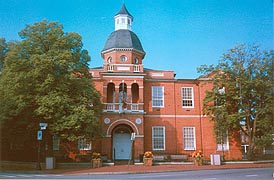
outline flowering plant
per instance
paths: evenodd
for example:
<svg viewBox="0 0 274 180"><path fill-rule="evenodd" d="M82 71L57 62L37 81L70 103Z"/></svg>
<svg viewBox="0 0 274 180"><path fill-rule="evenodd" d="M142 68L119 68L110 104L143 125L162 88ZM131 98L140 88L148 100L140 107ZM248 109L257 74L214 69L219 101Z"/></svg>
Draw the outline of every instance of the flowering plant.
<svg viewBox="0 0 274 180"><path fill-rule="evenodd" d="M192 154L192 158L193 158L197 161L201 161L203 158L203 154L201 150L197 151L196 151Z"/></svg>
<svg viewBox="0 0 274 180"><path fill-rule="evenodd" d="M153 153L151 151L147 151L144 153L144 157L147 158L153 158Z"/></svg>
<svg viewBox="0 0 274 180"><path fill-rule="evenodd" d="M96 152L93 152L92 155L92 159L100 159L101 158L101 154Z"/></svg>

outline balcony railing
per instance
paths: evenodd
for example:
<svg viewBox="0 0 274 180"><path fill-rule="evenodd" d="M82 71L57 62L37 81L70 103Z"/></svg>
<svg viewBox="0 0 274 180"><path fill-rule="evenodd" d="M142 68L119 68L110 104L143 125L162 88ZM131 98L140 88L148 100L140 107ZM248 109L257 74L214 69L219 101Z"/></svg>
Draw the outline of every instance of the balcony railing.
<svg viewBox="0 0 274 180"><path fill-rule="evenodd" d="M113 72L114 70L114 65L108 64L107 67L107 71L109 72Z"/></svg>
<svg viewBox="0 0 274 180"><path fill-rule="evenodd" d="M133 68L134 68L134 72L140 72L140 65L134 65Z"/></svg>
<svg viewBox="0 0 274 180"><path fill-rule="evenodd" d="M122 105L124 104L118 103L103 103L104 107L103 108L103 112L107 112L122 113L142 113L144 112L143 107L144 103L129 103Z"/></svg>

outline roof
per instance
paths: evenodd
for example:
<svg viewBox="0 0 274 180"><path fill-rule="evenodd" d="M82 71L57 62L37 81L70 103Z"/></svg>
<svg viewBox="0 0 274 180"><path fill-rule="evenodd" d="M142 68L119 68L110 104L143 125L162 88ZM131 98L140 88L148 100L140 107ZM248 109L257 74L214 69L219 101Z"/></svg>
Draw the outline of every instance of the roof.
<svg viewBox="0 0 274 180"><path fill-rule="evenodd" d="M118 48L131 48L142 52L145 53L139 39L135 33L129 30L120 29L111 33L108 38L102 51L111 50L109 49Z"/></svg>
<svg viewBox="0 0 274 180"><path fill-rule="evenodd" d="M125 5L126 4L123 4L120 10L115 16L121 14L123 14L133 17L128 11Z"/></svg>

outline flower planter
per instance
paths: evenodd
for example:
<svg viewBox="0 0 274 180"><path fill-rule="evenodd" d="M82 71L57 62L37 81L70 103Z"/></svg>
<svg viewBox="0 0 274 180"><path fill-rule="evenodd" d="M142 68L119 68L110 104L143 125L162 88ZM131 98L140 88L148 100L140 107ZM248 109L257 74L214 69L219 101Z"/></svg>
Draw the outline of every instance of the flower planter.
<svg viewBox="0 0 274 180"><path fill-rule="evenodd" d="M202 160L195 160L194 163L196 166L201 166L202 164Z"/></svg>
<svg viewBox="0 0 274 180"><path fill-rule="evenodd" d="M143 160L145 166L152 166L153 164L153 158L148 158L144 157Z"/></svg>
<svg viewBox="0 0 274 180"><path fill-rule="evenodd" d="M98 168L102 166L101 159L92 159L92 168Z"/></svg>

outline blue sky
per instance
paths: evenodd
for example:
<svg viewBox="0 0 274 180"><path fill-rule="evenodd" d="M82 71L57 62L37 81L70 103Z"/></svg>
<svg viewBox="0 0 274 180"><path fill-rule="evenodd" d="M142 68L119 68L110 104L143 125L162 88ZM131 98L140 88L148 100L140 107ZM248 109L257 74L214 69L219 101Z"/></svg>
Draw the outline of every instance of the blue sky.
<svg viewBox="0 0 274 180"><path fill-rule="evenodd" d="M14 40L19 40L18 32L24 28L27 24L31 25L44 19L51 21L56 21L63 25L66 32L77 32L83 37L84 48L88 50L91 57L90 67L95 67L102 66L103 62L100 54L109 35L114 29L114 22L113 17L120 9L124 1L128 10L134 17L132 30L136 33L141 41L146 54L145 58L143 62L146 68L164 70L174 70L177 75L176 78L197 78L199 75L196 68L203 64L217 64L222 54L235 45L243 43L260 45L264 49L273 49L273 0L0 0L0 37L4 37L7 41Z"/></svg>

